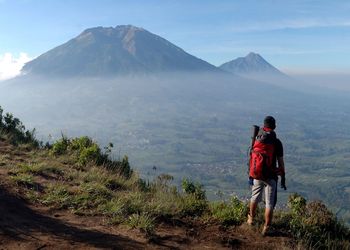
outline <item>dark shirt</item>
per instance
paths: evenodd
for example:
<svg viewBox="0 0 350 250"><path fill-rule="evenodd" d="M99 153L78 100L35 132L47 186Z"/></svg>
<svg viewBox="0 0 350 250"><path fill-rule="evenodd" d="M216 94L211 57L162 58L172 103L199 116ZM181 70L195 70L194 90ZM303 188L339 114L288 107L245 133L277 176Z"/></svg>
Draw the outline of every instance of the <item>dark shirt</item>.
<svg viewBox="0 0 350 250"><path fill-rule="evenodd" d="M282 142L278 139L276 137L275 146L275 150L276 158L283 157L283 147Z"/></svg>
<svg viewBox="0 0 350 250"><path fill-rule="evenodd" d="M275 156L275 160L273 162L273 168L277 169L277 158L282 157L283 157L283 146L281 141L277 138L276 137L275 144L275 153L274 151ZM271 178L276 179L277 181L278 177L277 174L271 174Z"/></svg>

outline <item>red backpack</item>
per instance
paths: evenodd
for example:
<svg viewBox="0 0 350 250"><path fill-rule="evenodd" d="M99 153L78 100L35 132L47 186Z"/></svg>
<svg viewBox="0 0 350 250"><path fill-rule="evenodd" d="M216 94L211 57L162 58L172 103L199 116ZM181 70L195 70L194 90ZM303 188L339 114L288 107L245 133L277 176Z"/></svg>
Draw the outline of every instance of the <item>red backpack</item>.
<svg viewBox="0 0 350 250"><path fill-rule="evenodd" d="M274 131L266 128L261 128L258 133L250 153L249 170L249 176L255 179L261 180L265 180L269 178L273 178L275 175L275 147L276 135Z"/></svg>

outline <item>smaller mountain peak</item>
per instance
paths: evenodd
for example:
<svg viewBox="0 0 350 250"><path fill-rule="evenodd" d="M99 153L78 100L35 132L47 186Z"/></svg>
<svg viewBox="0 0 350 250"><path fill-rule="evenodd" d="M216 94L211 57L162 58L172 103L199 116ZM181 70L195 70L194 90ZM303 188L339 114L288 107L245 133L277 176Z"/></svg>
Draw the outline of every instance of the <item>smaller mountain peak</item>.
<svg viewBox="0 0 350 250"><path fill-rule="evenodd" d="M255 74L259 73L260 74L274 74L280 75L284 74L282 73L277 69L269 63L259 54L254 52L250 52L244 57L240 57L231 61L228 62L221 65L220 68L229 72L242 75Z"/></svg>
<svg viewBox="0 0 350 250"><path fill-rule="evenodd" d="M253 56L261 56L257 53L253 52L249 52L246 57Z"/></svg>
<svg viewBox="0 0 350 250"><path fill-rule="evenodd" d="M254 52L250 52L250 54L249 52L245 58L261 58L263 57L259 54Z"/></svg>

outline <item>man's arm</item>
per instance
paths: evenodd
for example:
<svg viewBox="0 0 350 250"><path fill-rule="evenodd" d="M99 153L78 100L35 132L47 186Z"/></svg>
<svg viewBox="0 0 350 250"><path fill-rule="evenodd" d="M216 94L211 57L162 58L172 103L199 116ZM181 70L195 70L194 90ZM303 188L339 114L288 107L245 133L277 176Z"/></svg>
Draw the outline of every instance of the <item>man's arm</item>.
<svg viewBox="0 0 350 250"><path fill-rule="evenodd" d="M277 157L278 167L278 175L282 176L281 177L281 186L285 191L287 188L285 182L285 170L284 161L283 157Z"/></svg>

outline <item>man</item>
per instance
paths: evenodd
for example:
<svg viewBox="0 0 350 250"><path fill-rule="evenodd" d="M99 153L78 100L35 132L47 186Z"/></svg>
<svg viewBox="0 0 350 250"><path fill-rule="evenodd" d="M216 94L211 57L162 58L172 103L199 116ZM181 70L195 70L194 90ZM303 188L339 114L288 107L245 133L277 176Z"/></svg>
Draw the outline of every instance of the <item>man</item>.
<svg viewBox="0 0 350 250"><path fill-rule="evenodd" d="M285 179L285 175L283 155L283 147L281 141L276 136L274 131L276 127L276 120L271 116L267 116L264 120L264 127L258 131L258 135L253 139L255 139L250 156L249 173L252 186L252 194L250 202L250 210L247 222L250 226L253 224L258 204L262 199L263 191L265 191L265 222L262 233L265 237L270 231L270 227L273 215L273 210L277 200L277 187L278 175L281 175L281 187L286 190ZM278 168L276 163L276 161L278 164Z"/></svg>

